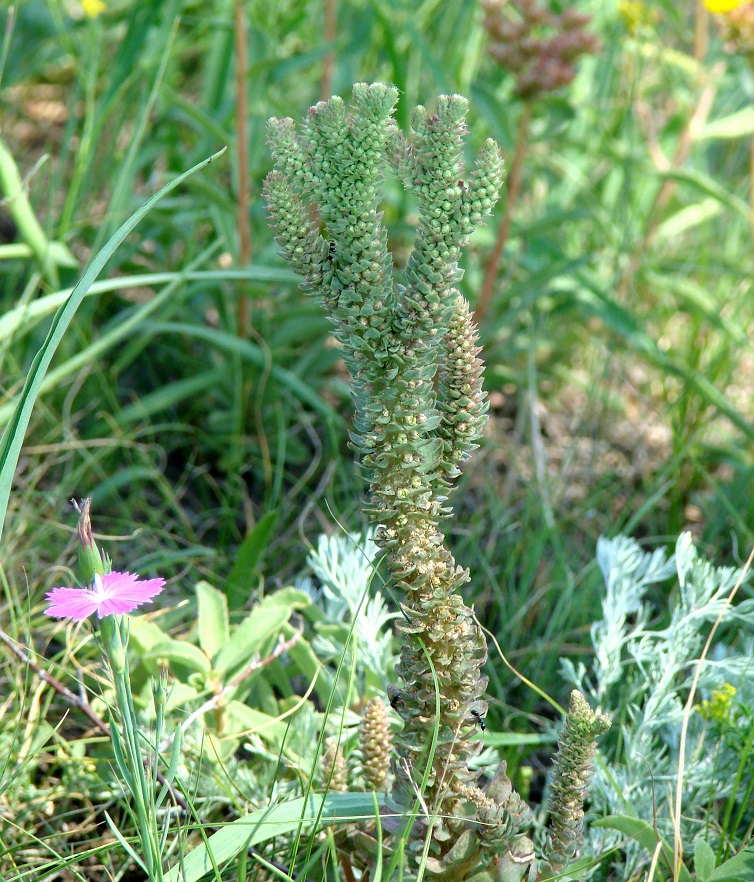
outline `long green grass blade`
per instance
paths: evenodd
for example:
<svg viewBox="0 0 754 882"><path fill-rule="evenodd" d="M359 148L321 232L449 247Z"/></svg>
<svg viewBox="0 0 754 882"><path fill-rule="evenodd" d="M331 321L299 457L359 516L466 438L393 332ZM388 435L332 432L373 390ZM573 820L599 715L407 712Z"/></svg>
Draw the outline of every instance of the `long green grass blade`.
<svg viewBox="0 0 754 882"><path fill-rule="evenodd" d="M325 795L316 794L287 801L273 807L261 809L236 820L209 837L206 844L198 846L165 874L165 882L196 882L212 870L213 864L220 865L235 857L243 847L253 846L297 829L302 823L310 825L318 816L321 825L342 824L375 817L375 799L379 806L384 803L384 795L375 795L371 793L329 793Z"/></svg>
<svg viewBox="0 0 754 882"><path fill-rule="evenodd" d="M0 536L4 524L13 478L25 435L38 393L55 352L85 295L117 248L144 217L161 199L198 171L224 153L224 148L175 178L142 205L114 234L94 258L67 300L56 313L46 339L34 358L15 410L0 440Z"/></svg>

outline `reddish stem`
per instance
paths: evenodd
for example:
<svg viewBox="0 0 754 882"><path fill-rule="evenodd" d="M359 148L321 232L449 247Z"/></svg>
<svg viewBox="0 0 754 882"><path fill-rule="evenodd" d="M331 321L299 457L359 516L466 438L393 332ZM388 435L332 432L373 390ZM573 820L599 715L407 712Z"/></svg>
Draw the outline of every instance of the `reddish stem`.
<svg viewBox="0 0 754 882"><path fill-rule="evenodd" d="M320 99L324 101L331 97L332 83L335 58L334 50L327 53L324 57L320 87ZM336 0L324 0L324 38L326 44L334 43L336 36Z"/></svg>
<svg viewBox="0 0 754 882"><path fill-rule="evenodd" d="M519 123L516 146L511 170L508 180L508 194L504 214L499 227L494 247L489 260L475 314L475 320L478 325L482 322L488 310L494 292L501 260L510 230L513 212L516 206L520 191L523 164L528 144L529 127L532 114L532 103L527 101L523 105L523 110Z"/></svg>

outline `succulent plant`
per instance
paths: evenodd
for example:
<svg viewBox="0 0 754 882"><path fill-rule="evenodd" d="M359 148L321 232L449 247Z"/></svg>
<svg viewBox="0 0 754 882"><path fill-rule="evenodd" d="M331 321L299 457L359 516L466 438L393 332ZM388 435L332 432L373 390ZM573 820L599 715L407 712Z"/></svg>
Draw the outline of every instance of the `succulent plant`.
<svg viewBox="0 0 754 882"><path fill-rule="evenodd" d="M462 160L467 102L459 95L441 96L433 113L420 106L411 115L412 136L403 136L392 117L399 92L391 85L354 85L350 109L338 96L311 107L299 134L292 119L269 120L269 140L275 164L263 187L272 225L286 260L303 278L303 289L319 299L329 316L351 377L355 416L351 439L370 487L366 511L376 529L375 542L385 553L392 589L400 598L402 616L397 626L403 637L397 671L403 683L387 690L391 706L403 721L392 760L392 800L411 817L408 853L413 866L423 865L436 880L465 879L490 868L501 880L536 866L531 844L521 831L530 821L528 806L512 790L503 765L487 793L476 786L479 773L470 769L470 760L481 751L480 729L487 707L482 667L488 657L485 636L460 591L469 580L468 571L455 563L440 526L450 514L448 499L465 460L476 447L488 413L476 330L468 304L458 290L460 250L497 201L503 177L503 160L493 140L484 141L473 169L466 169ZM383 170L388 161L416 201L419 216L414 245L403 274L396 279L379 208ZM362 735L362 750L370 786L381 787L386 776L384 751L378 751L369 735ZM369 705L363 731L377 727L378 705ZM328 754L328 770L337 761Z"/></svg>

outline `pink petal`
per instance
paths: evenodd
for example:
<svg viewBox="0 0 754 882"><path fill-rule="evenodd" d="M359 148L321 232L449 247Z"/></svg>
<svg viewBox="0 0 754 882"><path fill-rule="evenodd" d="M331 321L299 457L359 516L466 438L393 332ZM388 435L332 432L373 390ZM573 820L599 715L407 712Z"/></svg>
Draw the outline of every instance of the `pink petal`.
<svg viewBox="0 0 754 882"><path fill-rule="evenodd" d="M96 612L100 619L109 615L122 615L149 601L162 591L166 581L161 578L140 581L137 576L130 573L112 572L101 577L94 590L73 588L55 588L46 595L50 602L46 614L59 618L71 618L76 621L81 621Z"/></svg>
<svg viewBox="0 0 754 882"><path fill-rule="evenodd" d="M110 615L121 615L131 611L138 607L142 601L134 601L116 597L102 599L97 608L97 614L100 619Z"/></svg>
<svg viewBox="0 0 754 882"><path fill-rule="evenodd" d="M44 611L47 615L57 618L70 618L76 621L82 621L87 618L98 609L99 595L95 592L87 589L56 587L46 594L50 606Z"/></svg>
<svg viewBox="0 0 754 882"><path fill-rule="evenodd" d="M123 600L132 601L137 605L150 600L162 591L166 581L162 578L158 578L140 581L137 576L130 573L113 572L102 577L102 587L103 595L112 598L118 598Z"/></svg>

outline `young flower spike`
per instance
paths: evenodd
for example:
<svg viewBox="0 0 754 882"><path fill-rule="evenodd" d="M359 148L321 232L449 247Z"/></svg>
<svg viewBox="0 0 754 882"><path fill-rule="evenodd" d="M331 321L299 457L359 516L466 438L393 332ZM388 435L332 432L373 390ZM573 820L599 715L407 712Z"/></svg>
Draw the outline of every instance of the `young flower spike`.
<svg viewBox="0 0 754 882"><path fill-rule="evenodd" d="M112 572L101 576L95 573L93 589L57 587L46 594L49 604L44 613L55 618L70 618L75 621L82 621L96 612L99 619L112 615L123 615L150 601L162 591L165 584L163 577L140 581L138 576L130 573Z"/></svg>

